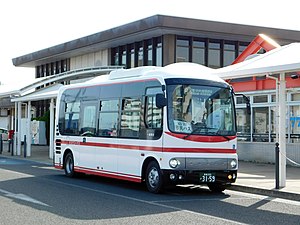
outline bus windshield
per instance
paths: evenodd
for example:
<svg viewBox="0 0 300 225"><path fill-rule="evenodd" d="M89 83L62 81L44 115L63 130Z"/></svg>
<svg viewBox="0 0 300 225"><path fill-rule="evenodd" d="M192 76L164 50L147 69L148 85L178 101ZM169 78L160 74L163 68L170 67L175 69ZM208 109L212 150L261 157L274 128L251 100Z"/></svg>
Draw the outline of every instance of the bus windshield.
<svg viewBox="0 0 300 225"><path fill-rule="evenodd" d="M232 93L230 89L228 88L213 86L194 85L186 84L168 85L167 89L168 105L168 125L171 132L180 133L190 135L194 134L199 135L220 135L225 136L236 135L234 104Z"/></svg>

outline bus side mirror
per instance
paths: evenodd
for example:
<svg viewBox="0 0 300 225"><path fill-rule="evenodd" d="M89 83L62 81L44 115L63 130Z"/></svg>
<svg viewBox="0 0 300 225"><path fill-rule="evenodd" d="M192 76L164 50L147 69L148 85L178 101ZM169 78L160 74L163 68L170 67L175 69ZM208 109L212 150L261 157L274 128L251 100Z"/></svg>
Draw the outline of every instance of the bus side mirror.
<svg viewBox="0 0 300 225"><path fill-rule="evenodd" d="M243 94L237 94L233 93L237 96L242 96L243 100L243 101L246 105L246 111L249 116L251 113L251 109L250 98Z"/></svg>
<svg viewBox="0 0 300 225"><path fill-rule="evenodd" d="M158 108L162 108L167 105L167 100L164 95L163 93L159 93L157 94L156 95L156 107Z"/></svg>
<svg viewBox="0 0 300 225"><path fill-rule="evenodd" d="M250 101L249 97L248 97L244 95L243 94L243 98L246 104L246 110L247 114L249 114L250 116L251 112L251 108Z"/></svg>

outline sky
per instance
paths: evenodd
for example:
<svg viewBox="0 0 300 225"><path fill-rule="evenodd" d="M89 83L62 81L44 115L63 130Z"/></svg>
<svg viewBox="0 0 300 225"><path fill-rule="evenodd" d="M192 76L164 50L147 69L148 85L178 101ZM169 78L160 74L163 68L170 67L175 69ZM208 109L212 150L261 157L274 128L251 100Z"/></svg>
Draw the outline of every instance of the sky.
<svg viewBox="0 0 300 225"><path fill-rule="evenodd" d="M115 0L42 0L11 0L7 1L1 1L0 6L0 80L1 84L12 84L34 78L34 68L14 67L11 59L24 55L85 36L158 14L199 19L261 26L296 30L300 30L300 20L298 15L300 3L296 0L274 1L250 0L252 1L230 0L216 0L212 1L204 0Z"/></svg>

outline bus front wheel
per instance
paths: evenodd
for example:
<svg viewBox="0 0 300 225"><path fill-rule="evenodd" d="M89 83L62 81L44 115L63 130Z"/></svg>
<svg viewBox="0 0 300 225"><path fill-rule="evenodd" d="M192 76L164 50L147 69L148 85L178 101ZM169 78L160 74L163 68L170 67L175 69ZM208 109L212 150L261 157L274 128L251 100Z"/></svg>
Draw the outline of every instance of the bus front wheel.
<svg viewBox="0 0 300 225"><path fill-rule="evenodd" d="M69 154L68 152L65 158L64 165L65 175L68 177L75 177L74 166L74 160L73 155L70 151Z"/></svg>
<svg viewBox="0 0 300 225"><path fill-rule="evenodd" d="M162 191L163 187L163 180L161 170L157 162L155 161L151 161L147 167L145 179L147 188L149 192L154 193L159 193Z"/></svg>

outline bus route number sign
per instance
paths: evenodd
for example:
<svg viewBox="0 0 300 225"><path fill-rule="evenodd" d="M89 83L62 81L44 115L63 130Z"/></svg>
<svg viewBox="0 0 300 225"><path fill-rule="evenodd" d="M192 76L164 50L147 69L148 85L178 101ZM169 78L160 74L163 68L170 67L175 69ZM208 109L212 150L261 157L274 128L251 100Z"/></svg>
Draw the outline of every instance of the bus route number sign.
<svg viewBox="0 0 300 225"><path fill-rule="evenodd" d="M200 173L200 182L207 183L212 183L216 181L216 178L214 173Z"/></svg>

